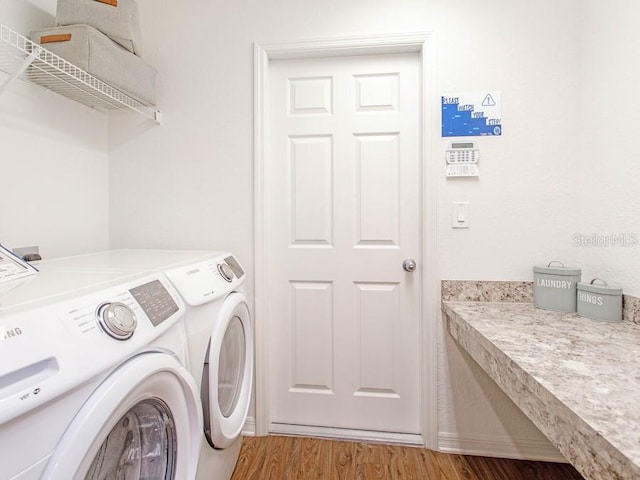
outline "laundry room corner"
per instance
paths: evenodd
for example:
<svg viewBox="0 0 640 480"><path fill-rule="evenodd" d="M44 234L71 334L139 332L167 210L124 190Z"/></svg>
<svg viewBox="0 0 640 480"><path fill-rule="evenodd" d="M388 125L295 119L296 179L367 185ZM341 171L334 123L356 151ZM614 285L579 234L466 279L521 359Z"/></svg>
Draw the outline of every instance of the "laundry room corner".
<svg viewBox="0 0 640 480"><path fill-rule="evenodd" d="M0 135L2 139L2 164L5 180L0 191L0 228L3 244L12 248L38 244L44 257L55 257L109 248L109 169L107 120L104 114L89 109L43 88L20 81L13 81L0 95ZM26 35L32 30L55 24L55 0L6 0L0 3L0 16L2 22ZM0 71L0 81L4 83L8 76Z"/></svg>
<svg viewBox="0 0 640 480"><path fill-rule="evenodd" d="M179 466L194 480L218 470L230 478L245 434L257 442L280 435L403 445L425 458L427 449L438 452L467 472L462 455L572 464L588 479L605 480L618 474L604 463L591 469L592 457L610 455L604 433L577 443L571 434L587 430L561 423L557 408L579 398L608 422L634 426L640 417L616 407L636 397L640 385L611 358L638 353L627 341L640 323L640 176L634 139L640 118L639 2L588 0L517 2L506 0L330 0L238 1L104 0L0 0L0 78L0 271L11 288L0 288L0 346L5 339L12 351L0 374L9 378L33 363L44 378L59 367L48 359L71 352L62 340L92 338L110 362L86 374L83 396L105 384L108 371L135 359L135 347L147 354L168 344L177 361L167 360L189 400L193 460ZM581 284L615 292L616 322L601 323L580 312L547 312L540 305L533 272L555 264L581 273ZM142 63L152 86L145 101L51 52L81 34L34 34L62 26L107 43L115 57L102 57L108 75L118 65L129 80L140 80L117 57ZM533 391L552 391L527 377L522 360L543 358L553 341L572 345L561 361L537 362L551 378L565 367L567 379L593 377L595 388L544 401L521 388L530 379ZM61 398L76 400L36 456L13 464L15 478L32 467L54 473L77 437L63 432L84 403L67 390ZM136 27L135 46L84 23L116 17L124 10ZM63 26L59 6L64 2L105 13ZM44 261L30 265L8 251L36 245ZM117 105L83 104L77 96L102 97L124 95ZM597 381L628 377L629 390L614 393ZM91 358L89 348L78 358L65 357L65 376ZM508 332L521 361L516 362L497 346ZM40 384L28 392L16 387L6 395L12 401L40 394ZM11 285L11 267L30 272L27 282ZM57 341L47 345L47 315L54 315ZM579 349L571 342L592 328L599 333ZM586 357L603 359L604 371L594 373ZM44 358L17 344L43 345ZM640 470L640 457L629 462L630 479ZM562 334L535 337L552 324ZM505 312L515 322L491 323ZM155 416L166 414L160 403L151 403ZM217 417L217 393L227 414ZM637 426L623 440L638 442ZM159 301L160 315L146 300ZM0 423L4 440L12 433Z"/></svg>
<svg viewBox="0 0 640 480"><path fill-rule="evenodd" d="M501 216L513 216L520 207L534 213L536 204L524 200L541 196L529 179L534 176L543 190L561 191L569 182L570 164L557 162L570 151L559 131L569 129L561 116L544 125L537 121L542 110L561 97L578 98L572 88L577 74L574 14L578 3L570 2L559 10L549 2L518 8L497 3L491 9L466 1L454 7L438 2L407 2L401 5L355 3L347 6L332 3L322 8L308 1L279 7L265 5L210 3L194 10L175 3L140 2L146 50L159 70L158 103L164 113L163 125L132 135L125 127L110 127L110 226L112 247L206 248L209 243L232 250L249 265L254 265L254 245L253 44L264 42L431 31L438 35L436 91L430 92L429 105L437 113L439 96L447 90L498 87L505 91L505 113L510 117L508 136L483 139L483 155L496 160L486 161L480 183L447 181L439 155L446 140L436 140L423 159L438 177L438 271L441 278L526 278L528 265L515 259L535 255L535 243L511 237L526 234L526 229L514 229L502 222ZM512 442L511 436L540 439L539 433L517 409L510 409L506 419L497 413L468 415L470 398L486 396L478 380L464 371L479 369L473 363L466 367L458 352L444 347L444 337L440 339L438 431L452 445L480 435L497 435L506 443ZM470 199L474 225L468 232L450 230L451 200ZM535 63L558 73L545 79L533 78L528 74ZM535 236L548 244L564 234L543 229ZM529 141L532 134L544 134L545 139L522 151L518 146ZM558 26L543 35L537 26L550 22ZM476 18L471 24L461 29L459 18ZM501 425L501 421L519 425L510 432ZM563 46L550 58L545 54L557 44ZM490 383L491 397L503 395ZM505 194L515 197L515 203L501 201ZM437 122L433 127L434 139L440 137ZM524 111L533 107L537 113L527 117ZM517 40L504 42L505 34ZM455 367L447 367L447 356ZM544 205L554 202L552 194ZM441 322L438 317L424 321Z"/></svg>

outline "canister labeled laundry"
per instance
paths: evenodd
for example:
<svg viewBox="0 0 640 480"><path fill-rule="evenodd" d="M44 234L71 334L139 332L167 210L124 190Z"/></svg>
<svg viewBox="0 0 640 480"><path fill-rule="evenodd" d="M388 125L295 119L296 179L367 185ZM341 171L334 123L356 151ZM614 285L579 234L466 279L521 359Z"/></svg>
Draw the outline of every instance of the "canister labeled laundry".
<svg viewBox="0 0 640 480"><path fill-rule="evenodd" d="M534 306L537 308L566 312L576 312L577 306L576 296L578 283L581 279L581 269L572 267L566 267L561 262L553 261L546 266L533 266L534 278Z"/></svg>
<svg viewBox="0 0 640 480"><path fill-rule="evenodd" d="M578 283L577 288L577 313L582 316L595 320L615 322L622 320L622 289L617 287L610 287L604 280L598 279L594 279L589 283ZM595 283L600 281L600 285Z"/></svg>

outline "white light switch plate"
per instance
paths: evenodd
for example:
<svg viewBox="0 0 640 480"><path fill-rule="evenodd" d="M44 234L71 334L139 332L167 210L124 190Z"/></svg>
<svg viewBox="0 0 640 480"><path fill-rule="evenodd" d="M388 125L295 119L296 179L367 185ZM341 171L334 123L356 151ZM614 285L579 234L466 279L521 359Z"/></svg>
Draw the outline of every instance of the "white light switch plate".
<svg viewBox="0 0 640 480"><path fill-rule="evenodd" d="M452 228L469 228L469 202L453 201L452 220Z"/></svg>

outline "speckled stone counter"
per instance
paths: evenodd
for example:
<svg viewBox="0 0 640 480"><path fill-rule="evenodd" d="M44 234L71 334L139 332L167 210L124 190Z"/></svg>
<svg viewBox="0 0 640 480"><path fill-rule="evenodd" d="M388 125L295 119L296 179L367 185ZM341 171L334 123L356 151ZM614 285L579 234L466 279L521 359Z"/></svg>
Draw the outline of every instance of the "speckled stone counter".
<svg viewBox="0 0 640 480"><path fill-rule="evenodd" d="M571 314L564 314L536 309L529 303L443 302L447 330L563 454L586 478L596 480L640 479L640 326L630 322L607 323L594 321Z"/></svg>

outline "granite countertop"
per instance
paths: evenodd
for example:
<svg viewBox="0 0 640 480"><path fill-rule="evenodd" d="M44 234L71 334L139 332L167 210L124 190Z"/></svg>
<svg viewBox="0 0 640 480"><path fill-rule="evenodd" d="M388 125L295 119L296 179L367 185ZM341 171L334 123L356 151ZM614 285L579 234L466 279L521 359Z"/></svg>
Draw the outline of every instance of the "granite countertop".
<svg viewBox="0 0 640 480"><path fill-rule="evenodd" d="M456 302L442 302L447 330L563 454L586 478L597 480L640 479L640 325L629 322L610 323L593 321L574 314L566 314L536 309L528 303Z"/></svg>

